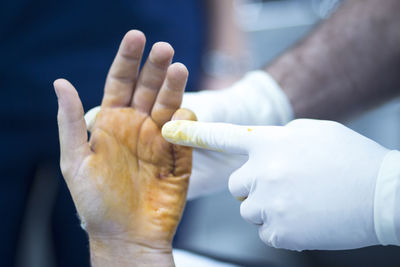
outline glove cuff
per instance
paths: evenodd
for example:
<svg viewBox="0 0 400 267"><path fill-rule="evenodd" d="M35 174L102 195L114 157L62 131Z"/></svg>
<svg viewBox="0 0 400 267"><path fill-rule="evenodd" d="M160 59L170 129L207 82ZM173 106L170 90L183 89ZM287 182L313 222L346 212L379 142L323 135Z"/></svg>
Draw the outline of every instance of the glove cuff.
<svg viewBox="0 0 400 267"><path fill-rule="evenodd" d="M385 245L400 245L399 239L398 239L396 223L400 225L400 216L399 212L400 206L400 151L394 150L387 153L383 160L379 171L375 189L374 208L374 225L377 238L380 244Z"/></svg>

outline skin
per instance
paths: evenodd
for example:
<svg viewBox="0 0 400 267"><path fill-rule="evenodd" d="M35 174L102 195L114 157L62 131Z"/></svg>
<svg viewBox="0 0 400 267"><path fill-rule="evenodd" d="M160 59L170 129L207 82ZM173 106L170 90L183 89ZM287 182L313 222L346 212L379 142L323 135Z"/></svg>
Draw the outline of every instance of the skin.
<svg viewBox="0 0 400 267"><path fill-rule="evenodd" d="M213 0L207 0L205 4L207 8L207 40L206 49L209 51L218 51L234 59L243 60L247 59L246 42L246 36L240 29L237 22L235 14L235 0L221 0L217 1ZM244 73L230 74L219 77L215 77L204 73L201 83L201 89L218 89L228 87L242 77Z"/></svg>
<svg viewBox="0 0 400 267"><path fill-rule="evenodd" d="M395 97L400 95L400 67L400 1L396 0L346 0L331 17L316 27L312 33L265 68L278 82L290 100L297 118L306 118L329 119L343 121Z"/></svg>
<svg viewBox="0 0 400 267"><path fill-rule="evenodd" d="M155 43L147 60L139 74L139 67L145 43L145 36L140 31L130 31L125 36L107 77L101 109L91 130L92 134L88 140L82 105L76 90L68 81L61 79L54 82L59 105L58 119L61 151L61 169L83 224L89 235L92 266L141 266L145 265L174 266L171 243L184 208L189 177L191 172L192 150L187 147L178 146L168 143L162 138L160 130L164 123L172 119L196 119L190 110L179 109L188 74L186 67L179 63L171 64L174 51L168 43Z"/></svg>

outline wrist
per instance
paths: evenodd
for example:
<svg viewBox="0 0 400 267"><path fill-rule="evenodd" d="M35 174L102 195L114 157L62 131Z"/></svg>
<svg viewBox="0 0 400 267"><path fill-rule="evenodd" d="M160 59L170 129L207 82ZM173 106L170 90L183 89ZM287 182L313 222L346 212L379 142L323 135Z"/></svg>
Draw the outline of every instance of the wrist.
<svg viewBox="0 0 400 267"><path fill-rule="evenodd" d="M204 54L202 60L203 72L207 75L214 78L220 79L224 79L234 77L240 77L250 69L251 63L250 56L244 53L241 54L236 51L236 53L232 53L230 54L224 51L220 50L213 50Z"/></svg>
<svg viewBox="0 0 400 267"><path fill-rule="evenodd" d="M396 150L392 150L386 154L382 161L377 178L375 190L374 205L374 226L376 235L378 240L381 245L400 245L399 239L400 227L400 216L398 211L400 198L400 152Z"/></svg>
<svg viewBox="0 0 400 267"><path fill-rule="evenodd" d="M90 247L91 262L93 267L112 266L116 267L135 266L174 266L174 263L172 253L172 248L171 244L157 244L157 246L153 246L143 243L136 243L123 240L103 239L89 237Z"/></svg>

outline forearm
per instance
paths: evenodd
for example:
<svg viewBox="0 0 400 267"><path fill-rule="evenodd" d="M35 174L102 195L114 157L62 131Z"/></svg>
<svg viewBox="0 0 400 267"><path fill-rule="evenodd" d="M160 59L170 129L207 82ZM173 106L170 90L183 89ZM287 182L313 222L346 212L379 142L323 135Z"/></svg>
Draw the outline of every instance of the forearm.
<svg viewBox="0 0 400 267"><path fill-rule="evenodd" d="M396 0L377 1L373 0L346 0L333 16L316 28L312 34L265 68L277 81L287 95L293 107L295 117L304 117L343 120L350 116L379 104L398 95L400 91L400 77L399 73L400 61L400 1Z"/></svg>
<svg viewBox="0 0 400 267"><path fill-rule="evenodd" d="M248 70L249 60L246 48L245 36L244 32L240 29L235 16L235 7L234 0L207 0L207 7L208 22L206 52L203 58L203 64L205 80L202 85L204 89L219 89L227 86L239 78Z"/></svg>
<svg viewBox="0 0 400 267"><path fill-rule="evenodd" d="M212 0L207 1L209 19L208 40L208 48L214 50L221 50L233 56L243 53L244 44L243 35L238 26L235 19L234 12L234 0L222 0L218 1Z"/></svg>
<svg viewBox="0 0 400 267"><path fill-rule="evenodd" d="M90 238L90 245L91 263L93 267L106 267L110 266L117 267L150 266L163 266L167 267L175 266L172 254L172 247L168 247L164 249L155 248L151 248L147 246L143 246L136 244L131 244L123 242L110 240L102 241Z"/></svg>

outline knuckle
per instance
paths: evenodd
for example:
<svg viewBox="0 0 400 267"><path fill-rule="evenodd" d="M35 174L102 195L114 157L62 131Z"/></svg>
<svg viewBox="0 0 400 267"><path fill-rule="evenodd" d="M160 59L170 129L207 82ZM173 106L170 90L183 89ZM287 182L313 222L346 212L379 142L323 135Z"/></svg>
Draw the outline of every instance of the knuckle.
<svg viewBox="0 0 400 267"><path fill-rule="evenodd" d="M279 248L292 250L301 251L302 246L301 245L296 238L296 237L295 233L288 231L288 229L281 228L276 231L276 236L274 246L275 248Z"/></svg>
<svg viewBox="0 0 400 267"><path fill-rule="evenodd" d="M282 228L282 227L273 226L269 226L269 229L266 231L260 231L260 237L264 243L265 242L268 245L275 248L288 248L289 243L288 243L290 236L288 236Z"/></svg>
<svg viewBox="0 0 400 267"><path fill-rule="evenodd" d="M287 243L285 240L287 239L287 235L286 237L284 230L283 232L282 229L276 229L274 236L273 242L273 246L276 248L284 248Z"/></svg>
<svg viewBox="0 0 400 267"><path fill-rule="evenodd" d="M298 229L293 225L289 228L287 222L275 214L272 214L273 219L273 223L271 223L265 228L261 231L259 233L261 240L271 247L278 248L301 251L304 247L300 241L299 243L298 233L297 235Z"/></svg>
<svg viewBox="0 0 400 267"><path fill-rule="evenodd" d="M266 227L260 227L259 232L259 236L262 241L267 245L271 247L276 247L277 243L277 237L276 232L273 226L270 226Z"/></svg>

